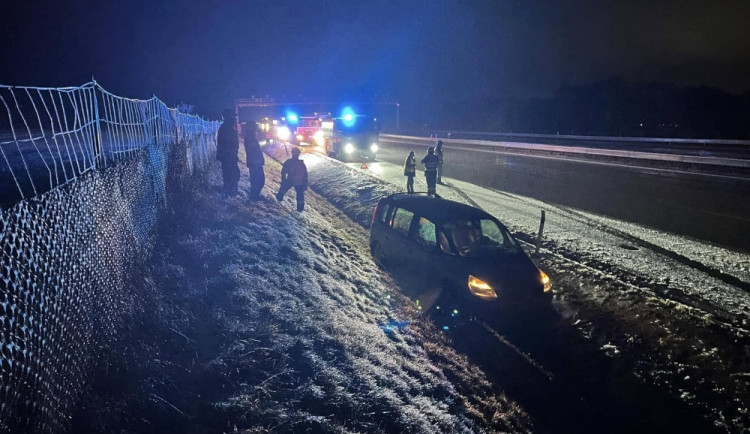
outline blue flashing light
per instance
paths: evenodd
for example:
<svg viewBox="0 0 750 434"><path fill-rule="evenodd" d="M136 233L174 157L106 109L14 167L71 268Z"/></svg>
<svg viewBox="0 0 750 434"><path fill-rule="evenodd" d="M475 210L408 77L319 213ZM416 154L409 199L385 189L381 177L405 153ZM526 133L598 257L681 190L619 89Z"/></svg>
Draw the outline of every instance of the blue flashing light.
<svg viewBox="0 0 750 434"><path fill-rule="evenodd" d="M449 326L445 325L444 327L443 325L443 330L449 330L450 328Z"/></svg>
<svg viewBox="0 0 750 434"><path fill-rule="evenodd" d="M299 117L296 112L289 111L286 113L286 117L287 119L290 124L297 124L299 121Z"/></svg>
<svg viewBox="0 0 750 434"><path fill-rule="evenodd" d="M342 117L344 126L349 127L353 126L356 122L356 114L352 107L345 107L342 111Z"/></svg>

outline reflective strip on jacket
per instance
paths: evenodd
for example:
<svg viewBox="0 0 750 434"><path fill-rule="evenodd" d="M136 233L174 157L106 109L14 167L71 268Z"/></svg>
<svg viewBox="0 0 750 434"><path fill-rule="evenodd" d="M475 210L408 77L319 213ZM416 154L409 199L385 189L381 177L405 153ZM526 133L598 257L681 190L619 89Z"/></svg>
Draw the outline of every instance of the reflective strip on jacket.
<svg viewBox="0 0 750 434"><path fill-rule="evenodd" d="M414 156L410 156L412 157L407 156L404 166L404 175L413 174L417 173L416 172L416 159Z"/></svg>
<svg viewBox="0 0 750 434"><path fill-rule="evenodd" d="M425 167L425 171L437 171L437 169L439 165L439 160L437 156L433 154L428 154L428 155L424 157L421 161L421 162Z"/></svg>

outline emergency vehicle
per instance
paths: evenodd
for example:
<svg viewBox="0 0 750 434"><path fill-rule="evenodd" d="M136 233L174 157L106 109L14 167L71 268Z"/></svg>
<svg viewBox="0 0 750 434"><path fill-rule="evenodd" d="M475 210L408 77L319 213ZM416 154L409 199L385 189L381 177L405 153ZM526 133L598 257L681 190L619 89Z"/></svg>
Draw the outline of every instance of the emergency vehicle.
<svg viewBox="0 0 750 434"><path fill-rule="evenodd" d="M318 117L306 116L299 117L299 122L295 132L295 136L297 143L301 144L305 143L305 144L322 146L324 136L321 127L321 121Z"/></svg>
<svg viewBox="0 0 750 434"><path fill-rule="evenodd" d="M281 121L264 117L261 121L257 123L262 133L265 137L266 141L272 141L277 140L285 142L291 139L291 130L282 117Z"/></svg>
<svg viewBox="0 0 750 434"><path fill-rule="evenodd" d="M321 119L321 125L325 150L328 156L345 161L360 159L366 159L375 160L379 147L379 129L376 119L360 115L347 114L341 117Z"/></svg>

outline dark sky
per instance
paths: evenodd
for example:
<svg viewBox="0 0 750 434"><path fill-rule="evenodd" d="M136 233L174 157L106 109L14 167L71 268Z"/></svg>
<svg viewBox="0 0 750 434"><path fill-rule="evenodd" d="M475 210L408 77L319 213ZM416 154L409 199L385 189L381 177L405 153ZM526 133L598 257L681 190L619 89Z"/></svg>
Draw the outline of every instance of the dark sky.
<svg viewBox="0 0 750 434"><path fill-rule="evenodd" d="M121 96L148 98L154 93L171 106L183 102L194 104L197 112L213 118L238 97L297 95L338 98L377 94L397 96L403 103L426 104L446 99L506 96L522 97L550 95L558 86L586 84L618 76L630 81L658 81L686 85L708 84L736 93L750 90L750 1L568 0L376 0L364 2L331 0L197 1L138 0L102 1L30 1L5 1L0 20L0 85L71 86L88 82L92 76L106 89Z"/></svg>

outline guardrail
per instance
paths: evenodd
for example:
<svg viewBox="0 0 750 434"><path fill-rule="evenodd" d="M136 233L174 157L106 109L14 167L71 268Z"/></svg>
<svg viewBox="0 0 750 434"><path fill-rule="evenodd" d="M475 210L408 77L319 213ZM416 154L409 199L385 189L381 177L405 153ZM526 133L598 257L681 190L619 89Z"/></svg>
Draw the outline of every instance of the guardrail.
<svg viewBox="0 0 750 434"><path fill-rule="evenodd" d="M745 159L652 152L621 150L531 143L445 138L439 138L444 142L444 147L465 148L469 147L487 149L497 152L507 152L511 153L556 155L581 158L589 160L596 157L602 157L614 159L622 159L710 166L719 166L746 169L750 168L750 159ZM425 146L434 146L436 138L429 138L403 135L387 134L380 134L380 141L419 144Z"/></svg>
<svg viewBox="0 0 750 434"><path fill-rule="evenodd" d="M717 145L733 145L750 147L750 140L715 139L673 138L614 136L597 136L575 135L545 134L512 133L502 132L487 132L467 131L445 130L433 130L421 132L402 130L410 135L420 136L429 135L434 138L461 138L476 137L480 136L485 137L497 137L544 141L549 140L566 140L585 141L608 142L618 143L619 142L634 142L684 144Z"/></svg>
<svg viewBox="0 0 750 434"><path fill-rule="evenodd" d="M521 143L542 144L561 146L570 146L605 149L614 149L672 154L704 155L719 156L742 159L750 159L750 140L701 139L637 137L622 137L536 134L454 131L427 131L401 130L392 132L392 134L424 137L473 140L502 141Z"/></svg>

